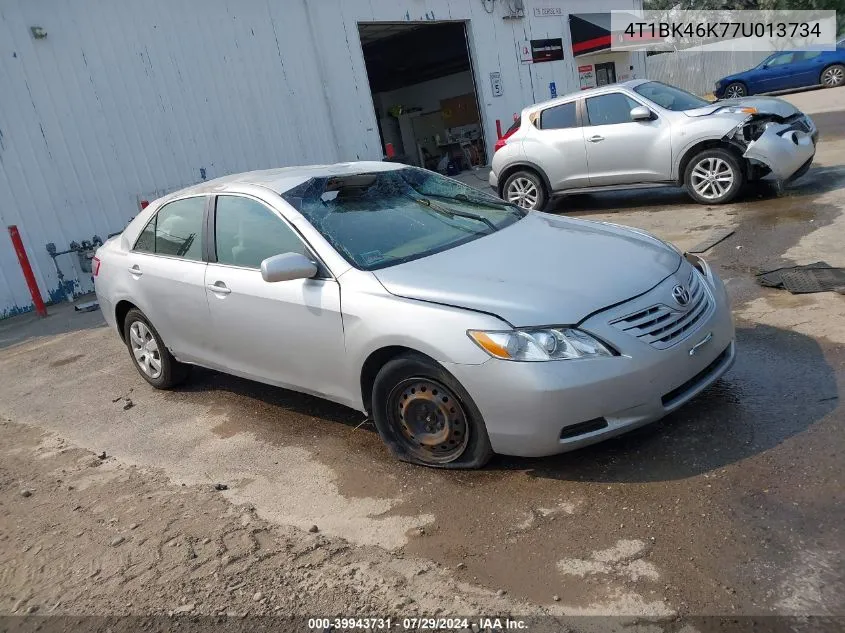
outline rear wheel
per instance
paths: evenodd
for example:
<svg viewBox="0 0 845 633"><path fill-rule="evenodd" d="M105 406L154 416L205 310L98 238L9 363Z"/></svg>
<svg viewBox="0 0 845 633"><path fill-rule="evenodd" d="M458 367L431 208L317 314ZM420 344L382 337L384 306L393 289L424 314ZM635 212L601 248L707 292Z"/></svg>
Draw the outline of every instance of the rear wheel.
<svg viewBox="0 0 845 633"><path fill-rule="evenodd" d="M726 98L728 99L745 97L748 94L746 86L740 82L733 82L726 87L724 93Z"/></svg>
<svg viewBox="0 0 845 633"><path fill-rule="evenodd" d="M721 204L729 202L736 197L744 184L744 173L738 160L729 150L714 148L701 151L691 159L686 168L684 178L684 182L689 195L697 202L704 204Z"/></svg>
<svg viewBox="0 0 845 633"><path fill-rule="evenodd" d="M841 86L845 83L845 66L838 64L833 64L822 71L820 78L820 83L825 87L831 88Z"/></svg>
<svg viewBox="0 0 845 633"><path fill-rule="evenodd" d="M546 205L548 198L542 179L536 173L525 170L521 170L514 173L508 177L503 188L503 198L509 202L522 208L532 210L542 210Z"/></svg>
<svg viewBox="0 0 845 633"><path fill-rule="evenodd" d="M414 354L406 354L391 360L380 370L375 380L372 397L373 418L380 435L395 456L404 461L438 468L480 468L489 461L492 451L481 414L467 393L454 377L428 358Z"/></svg>
<svg viewBox="0 0 845 633"><path fill-rule="evenodd" d="M186 379L190 370L190 366L178 362L170 353L156 330L141 311L133 308L127 313L124 323L124 338L133 360L135 366L141 376L154 387L161 389L165 389L178 385Z"/></svg>

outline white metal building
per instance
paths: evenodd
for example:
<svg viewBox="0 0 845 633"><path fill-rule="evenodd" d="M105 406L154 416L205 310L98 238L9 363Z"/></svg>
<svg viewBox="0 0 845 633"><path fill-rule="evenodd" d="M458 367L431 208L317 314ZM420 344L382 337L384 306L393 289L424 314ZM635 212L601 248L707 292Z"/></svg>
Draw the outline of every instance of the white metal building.
<svg viewBox="0 0 845 633"><path fill-rule="evenodd" d="M488 160L497 137L497 119L505 130L523 106L590 85L642 75L645 61L641 53L609 53L609 37L572 27L614 9L640 8L641 0L148 0L144 2L80 0L2 0L0 14L0 318L31 309L32 301L5 227L18 226L44 300L57 301L92 290L91 278L76 252L50 257L48 242L59 251L120 231L137 212L141 202L189 184L230 173L284 165L384 158L388 143L415 164L432 157L422 147L440 148L455 136L445 120L467 107L458 131L476 147L471 162ZM416 51L435 55L422 75L420 66L390 74L391 65L365 59L365 52L414 33ZM435 54L448 48L430 28L442 23L461 30L466 64L440 63Z"/></svg>

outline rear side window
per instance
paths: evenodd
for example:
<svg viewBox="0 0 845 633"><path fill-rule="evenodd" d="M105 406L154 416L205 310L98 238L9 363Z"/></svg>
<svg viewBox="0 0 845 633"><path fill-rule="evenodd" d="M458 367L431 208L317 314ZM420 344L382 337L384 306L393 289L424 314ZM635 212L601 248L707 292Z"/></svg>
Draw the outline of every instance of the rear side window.
<svg viewBox="0 0 845 633"><path fill-rule="evenodd" d="M541 115L540 126L542 130L562 129L578 127L576 112L576 102L570 102L544 110Z"/></svg>
<svg viewBox="0 0 845 633"><path fill-rule="evenodd" d="M305 255L310 258L310 254L301 239L287 224L264 205L252 199L236 196L219 196L217 200L215 225L217 261L222 264L259 269L263 260L276 255L293 252Z"/></svg>
<svg viewBox="0 0 845 633"><path fill-rule="evenodd" d="M641 104L621 93L610 93L586 99L587 111L590 125L605 125L631 122L630 111Z"/></svg>
<svg viewBox="0 0 845 633"><path fill-rule="evenodd" d="M135 251L164 255L198 261L202 261L202 228L206 198L201 196L171 202L160 209L141 234L136 242Z"/></svg>

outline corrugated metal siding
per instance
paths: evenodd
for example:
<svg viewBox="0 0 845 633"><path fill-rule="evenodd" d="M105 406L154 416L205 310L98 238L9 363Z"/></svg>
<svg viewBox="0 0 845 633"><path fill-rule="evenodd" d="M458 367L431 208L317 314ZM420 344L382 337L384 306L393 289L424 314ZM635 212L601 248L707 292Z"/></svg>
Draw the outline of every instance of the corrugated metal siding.
<svg viewBox="0 0 845 633"><path fill-rule="evenodd" d="M576 71L571 58L568 18L532 18L529 2L525 20L504 20L505 3L497 2L492 16L480 0L149 0L140 3L87 0L3 0L0 11L0 317L29 308L31 302L5 228L17 223L45 299L60 300L66 295L45 247L51 241L62 251L71 243L119 231L138 210L138 202L187 185L233 172L284 165L381 158L381 150L358 31L357 22L466 20L489 148L495 141L495 119L508 123L525 105L548 98L548 83L555 80L559 95L578 88ZM518 62L517 40L562 36L567 60L531 66ZM91 277L81 272L74 255L63 255L57 260L74 294L92 290ZM565 10L575 13L641 6L639 0L567 1ZM505 95L493 98L488 74L501 71ZM35 40L29 32L32 25L46 29L47 38Z"/></svg>
<svg viewBox="0 0 845 633"><path fill-rule="evenodd" d="M684 50L664 53L647 57L646 67L649 78L671 84L698 95L705 95L713 92L714 82L728 75L749 69L757 65L771 53L767 51L708 51Z"/></svg>

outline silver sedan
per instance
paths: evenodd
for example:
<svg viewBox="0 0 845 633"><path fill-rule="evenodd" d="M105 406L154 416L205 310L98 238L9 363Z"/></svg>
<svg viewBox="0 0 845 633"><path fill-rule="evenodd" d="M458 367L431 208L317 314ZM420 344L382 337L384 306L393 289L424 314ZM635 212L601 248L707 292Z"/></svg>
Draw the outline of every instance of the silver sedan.
<svg viewBox="0 0 845 633"><path fill-rule="evenodd" d="M480 467L495 453L523 456L554 454L590 444L661 418L695 396L727 371L734 359L734 327L724 286L703 259L682 253L651 235L617 225L564 218L521 209L429 171L388 163L356 163L331 166L280 169L230 176L180 191L154 202L97 252L94 268L97 295L107 321L123 339L141 376L156 388L171 388L186 378L193 364L333 400L371 415L383 441L399 459L439 467Z"/></svg>

